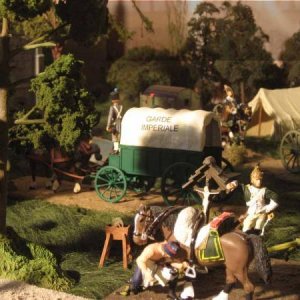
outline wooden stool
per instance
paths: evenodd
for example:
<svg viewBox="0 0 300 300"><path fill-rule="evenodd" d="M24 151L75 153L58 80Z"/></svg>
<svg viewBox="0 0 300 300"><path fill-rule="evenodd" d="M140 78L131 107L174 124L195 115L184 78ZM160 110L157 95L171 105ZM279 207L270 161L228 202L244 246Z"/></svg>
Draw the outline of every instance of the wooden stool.
<svg viewBox="0 0 300 300"><path fill-rule="evenodd" d="M106 233L106 238L102 252L99 263L99 267L103 267L105 259L108 258L112 241L115 240L120 240L122 241L123 263L123 268L126 269L128 268L128 261L131 261L131 248L128 239L128 233L130 226L113 226L107 225L105 229Z"/></svg>

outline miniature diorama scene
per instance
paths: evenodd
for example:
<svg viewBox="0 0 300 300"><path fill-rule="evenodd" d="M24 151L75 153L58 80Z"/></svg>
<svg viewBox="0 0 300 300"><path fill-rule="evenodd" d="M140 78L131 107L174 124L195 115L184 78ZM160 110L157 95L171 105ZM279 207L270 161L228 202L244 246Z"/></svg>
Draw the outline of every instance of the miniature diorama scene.
<svg viewBox="0 0 300 300"><path fill-rule="evenodd" d="M181 300L299 299L300 253L300 79L299 23L300 1L93 1L52 0L45 1L0 1L0 255L0 299L34 299Z"/></svg>

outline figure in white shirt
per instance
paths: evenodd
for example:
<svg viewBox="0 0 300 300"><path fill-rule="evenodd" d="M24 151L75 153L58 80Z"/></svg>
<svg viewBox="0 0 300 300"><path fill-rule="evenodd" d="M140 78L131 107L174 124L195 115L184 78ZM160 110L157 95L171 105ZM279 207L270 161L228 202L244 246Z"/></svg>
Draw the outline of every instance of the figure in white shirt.
<svg viewBox="0 0 300 300"><path fill-rule="evenodd" d="M112 104L110 107L108 117L106 129L107 131L112 133L112 138L114 154L119 152L119 147L121 130L121 126L122 116L123 106L120 99L118 91L115 89L110 95L111 100Z"/></svg>
<svg viewBox="0 0 300 300"><path fill-rule="evenodd" d="M261 234L261 233L268 218L268 214L274 211L278 206L278 195L273 191L263 186L263 173L258 165L253 170L251 174L251 184L245 185L243 187L244 194L244 198L248 207L247 214L243 222L243 231L248 233Z"/></svg>

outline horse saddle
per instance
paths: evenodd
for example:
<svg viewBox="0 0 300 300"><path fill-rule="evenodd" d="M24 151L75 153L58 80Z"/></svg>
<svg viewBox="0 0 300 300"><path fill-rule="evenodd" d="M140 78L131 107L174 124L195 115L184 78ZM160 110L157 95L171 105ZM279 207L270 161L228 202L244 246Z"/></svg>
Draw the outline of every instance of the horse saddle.
<svg viewBox="0 0 300 300"><path fill-rule="evenodd" d="M211 262L224 261L224 255L220 240L220 237L218 231L214 229L210 229L209 234L206 240L206 244L205 247L199 247L195 250L195 254L198 261L203 262Z"/></svg>
<svg viewBox="0 0 300 300"><path fill-rule="evenodd" d="M224 255L223 250L221 245L220 236L226 233L231 231L234 227L235 221L233 214L228 212L223 212L222 214L214 218L210 223L210 227L208 235L204 242L200 246L195 249L195 252L197 259L203 262L209 262L224 261Z"/></svg>

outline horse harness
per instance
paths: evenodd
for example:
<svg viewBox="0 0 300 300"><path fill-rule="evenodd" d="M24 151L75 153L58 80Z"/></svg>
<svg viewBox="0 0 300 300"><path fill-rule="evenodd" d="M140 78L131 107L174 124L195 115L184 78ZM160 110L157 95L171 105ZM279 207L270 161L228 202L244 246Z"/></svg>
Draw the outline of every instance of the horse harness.
<svg viewBox="0 0 300 300"><path fill-rule="evenodd" d="M152 222L146 230L146 234L151 238L152 237L156 234L156 232L161 226L163 222L167 217L176 212L183 209L185 207L183 206L172 206L174 207L169 207L167 208L163 211L156 217L154 218L152 215Z"/></svg>
<svg viewBox="0 0 300 300"><path fill-rule="evenodd" d="M202 224L203 218L201 218L201 216L203 213L199 210L197 210L197 215L195 225L193 228L192 237L189 254L189 263L192 264L196 264L197 262L195 255L195 244L197 236L198 233L200 229Z"/></svg>
<svg viewBox="0 0 300 300"><path fill-rule="evenodd" d="M168 207L155 218L151 215L150 218L152 217L152 222L146 230L146 234L151 238L152 237L156 234L156 232L161 226L163 222L167 217L176 212L183 209L185 207L183 206L175 206L171 207ZM192 236L192 240L189 253L189 262L193 264L194 264L198 263L195 257L195 244L198 232L201 227L203 219L201 216L203 213L199 210L197 210L197 213L195 225L193 228ZM148 217L150 216L146 215L144 216Z"/></svg>

